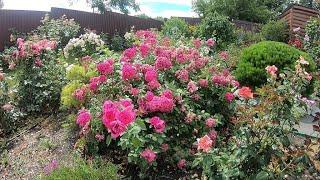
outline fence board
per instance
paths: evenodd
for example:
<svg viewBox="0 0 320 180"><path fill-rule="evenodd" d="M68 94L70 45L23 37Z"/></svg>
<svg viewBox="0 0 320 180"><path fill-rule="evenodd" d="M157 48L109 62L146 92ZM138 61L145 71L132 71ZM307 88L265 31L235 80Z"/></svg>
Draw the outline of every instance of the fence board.
<svg viewBox="0 0 320 180"><path fill-rule="evenodd" d="M79 23L82 28L88 28L86 29L96 30L97 34L103 32L110 35L114 35L116 32L122 35L126 32L130 30L133 25L136 30L155 28L160 29L163 23L160 21L152 19L144 19L140 18L112 12L107 12L104 14L100 14L80 11L58 8L51 8L50 16L54 18L59 18L65 14L68 18L72 18ZM5 45L8 44L10 35L9 28L15 28L19 32L27 33L39 26L41 18L48 12L36 11L7 10L0 10L0 51L2 51Z"/></svg>

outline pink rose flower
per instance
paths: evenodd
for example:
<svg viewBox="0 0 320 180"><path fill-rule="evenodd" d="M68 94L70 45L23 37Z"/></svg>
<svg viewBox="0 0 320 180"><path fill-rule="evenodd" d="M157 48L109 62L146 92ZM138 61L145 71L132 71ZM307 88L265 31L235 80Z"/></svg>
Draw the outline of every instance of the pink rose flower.
<svg viewBox="0 0 320 180"><path fill-rule="evenodd" d="M106 137L102 134L96 134L95 137L96 138L98 142L102 142L105 138Z"/></svg>
<svg viewBox="0 0 320 180"><path fill-rule="evenodd" d="M160 70L167 70L171 68L172 67L172 63L171 60L166 57L159 57L156 59L155 66L156 68Z"/></svg>
<svg viewBox="0 0 320 180"><path fill-rule="evenodd" d="M139 48L140 50L141 55L142 57L146 57L149 53L149 51L150 47L146 44L141 44Z"/></svg>
<svg viewBox="0 0 320 180"><path fill-rule="evenodd" d="M194 81L190 81L187 86L188 91L191 93L193 93L197 91L198 89L198 88L195 82Z"/></svg>
<svg viewBox="0 0 320 180"><path fill-rule="evenodd" d="M222 51L219 53L219 57L224 60L228 60L229 59L229 55L227 51Z"/></svg>
<svg viewBox="0 0 320 180"><path fill-rule="evenodd" d="M217 132L218 131L212 130L208 133L208 135L212 141L212 143L214 146L218 135Z"/></svg>
<svg viewBox="0 0 320 180"><path fill-rule="evenodd" d="M136 69L132 64L126 63L125 63L122 68L122 79L125 80L131 80L135 78L136 76Z"/></svg>
<svg viewBox="0 0 320 180"><path fill-rule="evenodd" d="M134 47L126 49L123 53L123 56L129 59L130 60L131 60L135 57L136 53L136 49L137 48Z"/></svg>
<svg viewBox="0 0 320 180"><path fill-rule="evenodd" d="M142 157L146 160L147 160L148 163L152 163L156 158L156 153L150 149L148 148L146 149L140 153L141 157Z"/></svg>
<svg viewBox="0 0 320 180"><path fill-rule="evenodd" d="M165 143L166 144L162 144L161 147L162 151L165 152L169 149L169 145Z"/></svg>
<svg viewBox="0 0 320 180"><path fill-rule="evenodd" d="M0 81L2 81L6 78L5 77L4 73L0 72Z"/></svg>
<svg viewBox="0 0 320 180"><path fill-rule="evenodd" d="M158 80L158 74L156 70L152 68L148 70L147 70L145 74L145 79L147 82L156 81Z"/></svg>
<svg viewBox="0 0 320 180"><path fill-rule="evenodd" d="M131 92L130 90L131 95L136 96L139 94L140 90L137 88L131 88Z"/></svg>
<svg viewBox="0 0 320 180"><path fill-rule="evenodd" d="M89 111L88 111L84 109L82 111L81 109L79 113L78 114L77 120L76 120L78 125L81 127L83 127L87 124L89 123L92 118L92 117Z"/></svg>
<svg viewBox="0 0 320 180"><path fill-rule="evenodd" d="M216 120L212 118L208 118L206 121L206 126L210 128L217 126L216 125Z"/></svg>
<svg viewBox="0 0 320 180"><path fill-rule="evenodd" d="M201 39L198 38L193 40L193 45L194 43L195 48L197 48L197 49L201 47L202 41L201 43Z"/></svg>
<svg viewBox="0 0 320 180"><path fill-rule="evenodd" d="M242 87L242 88L238 90L238 94L241 98L242 97L246 99L252 99L253 97L253 95L252 90L248 87Z"/></svg>
<svg viewBox="0 0 320 180"><path fill-rule="evenodd" d="M14 106L8 103L2 106L2 108L3 110L8 112L12 110Z"/></svg>
<svg viewBox="0 0 320 180"><path fill-rule="evenodd" d="M272 76L276 76L276 71L277 73L278 69L275 65L271 66L267 66L265 69L269 75L270 74Z"/></svg>
<svg viewBox="0 0 320 180"><path fill-rule="evenodd" d="M206 43L207 43L207 46L211 47L215 45L215 41L211 38L209 39L208 39Z"/></svg>
<svg viewBox="0 0 320 180"><path fill-rule="evenodd" d="M98 70L100 74L104 75L108 75L113 73L114 65L113 66L113 61L114 60L111 59L107 60L98 64L97 65L97 70Z"/></svg>
<svg viewBox="0 0 320 180"><path fill-rule="evenodd" d="M157 133L163 133L163 132L165 128L165 121L162 120L158 117L154 117L150 119L149 122L154 128Z"/></svg>
<svg viewBox="0 0 320 180"><path fill-rule="evenodd" d="M211 149L213 142L208 135L205 135L205 136L199 139L197 139L198 145L198 150L203 150L205 152L209 152Z"/></svg>
<svg viewBox="0 0 320 180"><path fill-rule="evenodd" d="M229 103L233 101L234 97L234 94L230 92L227 92L225 95L225 99L226 99L228 103L229 101Z"/></svg>
<svg viewBox="0 0 320 180"><path fill-rule="evenodd" d="M184 159L180 159L178 163L177 162L177 167L180 169L184 169L186 166L186 160Z"/></svg>
<svg viewBox="0 0 320 180"><path fill-rule="evenodd" d="M103 112L102 121L105 127L111 135L113 139L115 139L122 135L126 130L129 125L135 120L136 116L135 109L134 111L134 106L132 103L131 99L123 99L118 102L106 101L105 100L103 107Z"/></svg>
<svg viewBox="0 0 320 180"><path fill-rule="evenodd" d="M204 79L200 79L198 82L199 86L203 88L209 87L208 86L208 80Z"/></svg>
<svg viewBox="0 0 320 180"><path fill-rule="evenodd" d="M86 89L84 88L80 88L76 90L75 91L73 94L74 97L79 101L84 101L86 94Z"/></svg>

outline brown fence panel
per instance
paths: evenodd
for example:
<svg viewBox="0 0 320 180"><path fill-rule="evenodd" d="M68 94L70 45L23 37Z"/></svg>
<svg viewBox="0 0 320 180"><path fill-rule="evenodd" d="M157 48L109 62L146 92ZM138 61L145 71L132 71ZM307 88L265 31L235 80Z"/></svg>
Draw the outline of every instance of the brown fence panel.
<svg viewBox="0 0 320 180"><path fill-rule="evenodd" d="M52 8L50 13L51 17L55 18L59 18L65 14L68 18L72 18L79 23L82 28L86 28L88 29L95 30L99 33L103 32L113 36L116 33L123 34L131 29L132 25L137 30L155 28L160 29L163 23L160 21L152 19L144 19L132 16L111 12L107 12L104 14L100 14L80 11L58 8ZM27 33L34 29L40 25L40 21L45 14L50 12L35 11L13 10L0 10L0 51L2 51L4 47L9 41L10 33L9 29L13 28L19 32Z"/></svg>
<svg viewBox="0 0 320 180"><path fill-rule="evenodd" d="M11 34L10 29L14 29L20 32L26 33L29 32L40 24L40 21L44 16L47 12L38 11L34 11L14 10L0 10L0 51L2 51L5 45L9 43L10 32Z"/></svg>
<svg viewBox="0 0 320 180"><path fill-rule="evenodd" d="M113 36L116 33L123 34L131 29L132 26L134 26L136 30L155 28L160 29L163 23L159 21L152 19L144 19L132 16L122 14L113 12L107 12L104 14L99 14L80 11L66 9L58 8L51 8L51 17L58 18L65 14L68 18L72 18L82 26L80 27L86 28L97 31L97 33L103 32Z"/></svg>

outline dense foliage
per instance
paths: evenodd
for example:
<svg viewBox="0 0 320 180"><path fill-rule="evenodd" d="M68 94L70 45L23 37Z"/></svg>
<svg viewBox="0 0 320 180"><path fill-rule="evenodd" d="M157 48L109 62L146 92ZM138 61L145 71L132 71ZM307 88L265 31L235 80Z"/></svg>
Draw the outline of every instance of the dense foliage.
<svg viewBox="0 0 320 180"><path fill-rule="evenodd" d="M306 35L304 38L304 42L305 48L313 57L317 62L319 65L320 63L320 18L313 18L315 19L311 19L306 26Z"/></svg>
<svg viewBox="0 0 320 180"><path fill-rule="evenodd" d="M219 47L222 48L229 44L235 40L235 29L234 25L230 22L227 16L223 16L215 12L203 18L198 28L198 32L200 37L207 39L211 38L215 38Z"/></svg>
<svg viewBox="0 0 320 180"><path fill-rule="evenodd" d="M44 18L41 22L42 23L35 31L35 32L39 37L56 41L58 44L57 43L58 48L62 48L63 47L68 43L70 39L74 38L79 33L80 29L80 25L76 23L73 19L67 19L66 15L61 17L62 18L56 19L50 19L49 15L47 13Z"/></svg>
<svg viewBox="0 0 320 180"><path fill-rule="evenodd" d="M271 41L275 41L287 43L289 40L289 28L286 22L282 21L270 21L262 27L261 32L265 39L266 40Z"/></svg>
<svg viewBox="0 0 320 180"><path fill-rule="evenodd" d="M276 64L280 71L287 67L293 69L295 65L296 60L300 58L300 56L304 57L310 64L308 71L315 71L315 63L308 54L301 51L295 48L283 43L270 41L265 41L253 45L245 49L244 50L241 57L235 73L237 78L239 82L249 86L258 87L266 83L267 77L265 70L264 70L266 66Z"/></svg>
<svg viewBox="0 0 320 180"><path fill-rule="evenodd" d="M223 15L228 16L233 19L251 21L249 22L265 23L274 18L285 9L288 4L289 4L290 0L196 0L193 4L195 11L199 13L202 17L210 16L210 13L215 12Z"/></svg>
<svg viewBox="0 0 320 180"><path fill-rule="evenodd" d="M165 21L164 25L162 27L162 33L166 36L170 37L171 38L178 39L182 36L186 37L190 35L188 25L185 20L184 20L180 18L173 17Z"/></svg>

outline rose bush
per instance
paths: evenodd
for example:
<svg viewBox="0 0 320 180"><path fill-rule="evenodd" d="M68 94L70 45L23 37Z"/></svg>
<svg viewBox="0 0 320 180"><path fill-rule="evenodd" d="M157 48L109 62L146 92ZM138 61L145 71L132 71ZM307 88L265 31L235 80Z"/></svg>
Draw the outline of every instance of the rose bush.
<svg viewBox="0 0 320 180"><path fill-rule="evenodd" d="M281 155L270 156L275 152L282 154L287 152L281 149L293 144L288 141L289 133L293 132L293 125L301 115L306 112L305 99L301 94L306 88L310 80L310 74L305 71L308 66L308 62L302 58L297 62L296 71L284 70L284 74L278 75L278 68L272 64L264 69L270 76L269 83L255 94L249 87L241 87L227 69L229 56L227 52L222 50L217 56L209 57L210 47L216 43L212 40L186 39L176 40L165 38L153 31L139 31L129 36L134 45L123 52L120 56L112 53L75 64L68 70L67 74L73 74L69 84L64 88L68 89L68 101L62 100L64 106L79 112L71 115L80 129L80 137L75 146L90 154L101 153L113 149L120 152L127 157L126 161L139 167L140 177L150 175L156 177L166 170L161 167L170 167L177 170L195 172L203 169L203 175L212 178L240 178L257 177L267 173L269 177L283 177L285 173L298 174L302 172L287 167L280 173L272 168L270 164L277 162ZM285 154L289 160L302 157L297 155ZM287 160L283 161L281 167L286 167ZM303 167L310 167L307 163L303 162ZM251 152L260 152L254 156ZM94 76L85 77L88 73Z"/></svg>
<svg viewBox="0 0 320 180"><path fill-rule="evenodd" d="M268 74L268 83L256 92L256 98L253 98L252 94L249 89L245 87L238 90L238 95L248 98L245 100L236 100L236 114L231 120L232 128L233 132L227 137L223 137L219 142L219 146L207 152L197 153L198 158L194 162L193 166L198 168L199 164L203 168L205 176L215 179L246 179L250 178L255 179L300 178L305 169L309 169L311 174L316 175L318 171L312 167L312 158L307 154L311 150L312 144L317 144L307 139L305 145L295 144L295 140L291 138L295 131L294 125L298 123L300 118L307 113L312 101L302 96L302 94L309 85L309 73L305 72L309 64L306 60L298 60L294 70L287 69L282 73L279 74L277 67L273 65L265 67Z"/></svg>
<svg viewBox="0 0 320 180"><path fill-rule="evenodd" d="M234 114L233 93L240 85L223 65L217 66L214 60L208 55L210 47L214 44L214 40L194 42L190 40L186 42L172 40L168 38L163 38L153 31L138 31L131 37L135 39L134 46L126 50L117 58L107 58L103 57L86 63L78 63L71 66L81 68L84 75L90 71L96 71L96 76L84 79L79 75L76 81L71 81L64 89L69 88L69 100L75 103L64 105L79 110L76 120L81 129L81 137L77 144L91 154L102 150L103 144L123 149L127 154L129 162L139 165L142 171L152 173L152 166L163 165L167 165L177 168L186 168L190 166L197 148L206 151L215 145L218 131L226 127L229 117ZM199 141L199 148L196 144L197 139L207 135L205 139ZM242 94L250 96L247 91Z"/></svg>

